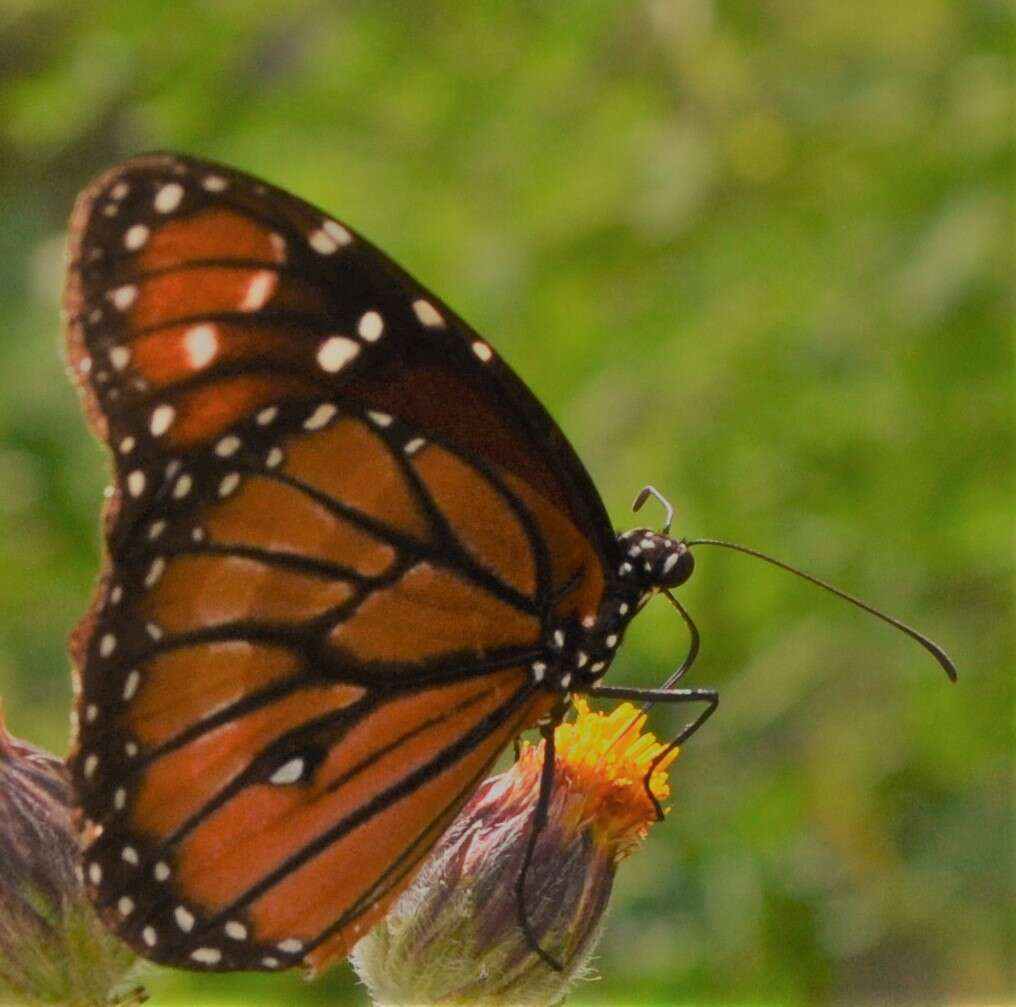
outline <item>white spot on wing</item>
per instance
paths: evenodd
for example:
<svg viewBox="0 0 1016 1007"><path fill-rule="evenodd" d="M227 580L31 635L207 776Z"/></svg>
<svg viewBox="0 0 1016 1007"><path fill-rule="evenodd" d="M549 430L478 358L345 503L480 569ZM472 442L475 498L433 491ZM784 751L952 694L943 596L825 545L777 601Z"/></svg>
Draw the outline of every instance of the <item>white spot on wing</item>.
<svg viewBox="0 0 1016 1007"><path fill-rule="evenodd" d="M172 424L175 417L175 410L170 404L161 404L152 411L150 422L150 431L154 437L159 437L166 433Z"/></svg>
<svg viewBox="0 0 1016 1007"><path fill-rule="evenodd" d="M337 250L339 246L338 242L323 229L319 229L312 232L308 237L308 242L311 247L320 254L325 255L333 254Z"/></svg>
<svg viewBox="0 0 1016 1007"><path fill-rule="evenodd" d="M224 927L226 935L235 940L242 940L246 939L248 932L247 927L242 923L238 921L228 921Z"/></svg>
<svg viewBox="0 0 1016 1007"><path fill-rule="evenodd" d="M472 344L472 349L475 355L484 363L488 362L492 359L493 353L489 345L480 341L474 341Z"/></svg>
<svg viewBox="0 0 1016 1007"><path fill-rule="evenodd" d="M259 412L256 416L256 421L259 426L266 426L272 423L278 414L278 406L269 406Z"/></svg>
<svg viewBox="0 0 1016 1007"><path fill-rule="evenodd" d="M427 327L436 328L445 326L445 322L443 318L433 305L428 301L421 298L413 302L413 309L420 322Z"/></svg>
<svg viewBox="0 0 1016 1007"><path fill-rule="evenodd" d="M133 497L139 497L144 491L146 483L146 478L144 472L140 470L134 470L127 476L127 486L129 494Z"/></svg>
<svg viewBox="0 0 1016 1007"><path fill-rule="evenodd" d="M126 284L111 290L108 295L115 308L121 311L127 310L134 302L137 296L138 290L137 286L132 284Z"/></svg>
<svg viewBox="0 0 1016 1007"><path fill-rule="evenodd" d="M226 179L218 175L208 175L203 181L202 185L207 191L214 192L220 192L226 189L228 184Z"/></svg>
<svg viewBox="0 0 1016 1007"><path fill-rule="evenodd" d="M140 682L140 673L136 670L131 670L126 678L122 694L125 701L129 701L135 695Z"/></svg>
<svg viewBox="0 0 1016 1007"><path fill-rule="evenodd" d="M201 324L188 329L184 337L184 347L188 362L192 368L198 369L204 367L214 359L218 351L218 334L215 326L211 324Z"/></svg>
<svg viewBox="0 0 1016 1007"><path fill-rule="evenodd" d="M352 237L349 231L335 220L327 219L322 224L323 230L340 245L348 244L352 241Z"/></svg>
<svg viewBox="0 0 1016 1007"><path fill-rule="evenodd" d="M105 658L111 656L115 650L117 645L117 640L115 635L111 633L106 633L100 640L99 650L100 656Z"/></svg>
<svg viewBox="0 0 1016 1007"><path fill-rule="evenodd" d="M320 366L325 372L333 373L337 372L356 357L360 349L359 344L344 336L335 335L330 337L323 342L318 349L317 359Z"/></svg>
<svg viewBox="0 0 1016 1007"><path fill-rule="evenodd" d="M274 271L262 270L254 274L247 287L243 297L238 306L239 311L256 311L263 307L273 293L278 283L278 276Z"/></svg>
<svg viewBox="0 0 1016 1007"><path fill-rule="evenodd" d="M265 463L268 468L274 468L281 464L283 457L283 452L278 446L274 446L268 452Z"/></svg>
<svg viewBox="0 0 1016 1007"><path fill-rule="evenodd" d="M132 865L137 865L139 862L139 856L137 851L134 847L126 846L122 849L121 858L126 862Z"/></svg>
<svg viewBox="0 0 1016 1007"><path fill-rule="evenodd" d="M114 185L109 194L112 199L117 200L121 200L130 192L130 187L128 183L124 181L119 181Z"/></svg>
<svg viewBox="0 0 1016 1007"><path fill-rule="evenodd" d="M288 784L296 782L302 777L305 766L303 758L292 758L276 770L269 779L271 783L278 784Z"/></svg>
<svg viewBox="0 0 1016 1007"><path fill-rule="evenodd" d="M181 499L187 496L191 489L193 484L192 476L184 472L177 480L174 486L173 493L173 497L177 499Z"/></svg>
<svg viewBox="0 0 1016 1007"><path fill-rule="evenodd" d="M119 371L124 369L128 365L130 358L130 351L127 347L119 346L115 346L109 350L109 356L110 362L114 369Z"/></svg>
<svg viewBox="0 0 1016 1007"><path fill-rule="evenodd" d="M179 206L184 192L183 188L180 184L173 182L165 185L160 188L155 197L153 205L156 211L163 214L172 212Z"/></svg>
<svg viewBox="0 0 1016 1007"><path fill-rule="evenodd" d="M190 932L193 928L195 921L194 915L184 906L178 905L174 910L174 917L179 928L185 932Z"/></svg>
<svg viewBox="0 0 1016 1007"><path fill-rule="evenodd" d="M320 429L326 425L337 413L337 409L332 403L322 403L304 422L303 427L308 430L315 430Z"/></svg>
<svg viewBox="0 0 1016 1007"><path fill-rule="evenodd" d="M118 911L123 918L128 917L133 911L135 905L132 899L127 896L122 896L118 901L117 905Z"/></svg>
<svg viewBox="0 0 1016 1007"><path fill-rule="evenodd" d="M240 438L234 435L227 435L220 440L216 445L214 450L217 455L224 458L230 457L235 454L242 444Z"/></svg>
<svg viewBox="0 0 1016 1007"><path fill-rule="evenodd" d="M384 323L380 314L376 311L371 310L365 313L359 320L357 330L361 338L368 342L374 342L378 340L382 334L384 329Z"/></svg>
<svg viewBox="0 0 1016 1007"><path fill-rule="evenodd" d="M277 946L279 950L289 953L295 953L301 951L303 948L303 943L298 939L290 938L280 942Z"/></svg>
<svg viewBox="0 0 1016 1007"><path fill-rule="evenodd" d="M93 885L100 885L102 878L102 870L101 866L98 862L94 862L89 865L88 873L89 879Z"/></svg>
<svg viewBox="0 0 1016 1007"><path fill-rule="evenodd" d="M167 563L163 557L156 557L152 562L144 580L144 586L148 588L152 587L158 580L164 571Z"/></svg>
<svg viewBox="0 0 1016 1007"><path fill-rule="evenodd" d="M157 881L162 882L168 879L170 875L170 868L165 862L160 861L153 867L153 875Z"/></svg>
<svg viewBox="0 0 1016 1007"><path fill-rule="evenodd" d="M202 964L214 965L218 963L222 957L221 951L215 948L207 947L200 947L191 952L191 959Z"/></svg>
<svg viewBox="0 0 1016 1007"><path fill-rule="evenodd" d="M157 934L155 930L152 926L146 926L142 932L142 938L145 944L150 947L154 947L157 942Z"/></svg>
<svg viewBox="0 0 1016 1007"><path fill-rule="evenodd" d="M392 416L386 413L378 411L371 410L367 412L368 418L376 425L380 427L388 427L393 421Z"/></svg>
<svg viewBox="0 0 1016 1007"><path fill-rule="evenodd" d="M134 224L126 232L124 236L124 245L130 251L135 251L144 246L149 236L149 228L141 224Z"/></svg>
<svg viewBox="0 0 1016 1007"><path fill-rule="evenodd" d="M221 481L218 489L218 493L220 497L224 498L230 495L239 485L242 476L237 472L230 472Z"/></svg>

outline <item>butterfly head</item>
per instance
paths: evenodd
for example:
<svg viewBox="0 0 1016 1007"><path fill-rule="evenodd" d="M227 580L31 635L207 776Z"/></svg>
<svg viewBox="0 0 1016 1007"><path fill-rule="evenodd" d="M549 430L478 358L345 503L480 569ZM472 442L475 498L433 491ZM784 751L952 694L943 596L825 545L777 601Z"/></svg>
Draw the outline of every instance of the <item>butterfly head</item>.
<svg viewBox="0 0 1016 1007"><path fill-rule="evenodd" d="M686 582L692 574L694 567L694 558L689 546L683 541L648 529L635 529L618 535L618 543L623 557L619 570L620 575L626 579L634 581L648 589L675 588Z"/></svg>

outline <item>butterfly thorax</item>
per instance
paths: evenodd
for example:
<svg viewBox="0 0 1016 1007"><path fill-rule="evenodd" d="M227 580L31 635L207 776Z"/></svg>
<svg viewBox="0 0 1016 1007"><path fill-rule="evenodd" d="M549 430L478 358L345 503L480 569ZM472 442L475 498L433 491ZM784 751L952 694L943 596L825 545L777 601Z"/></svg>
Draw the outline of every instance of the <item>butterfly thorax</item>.
<svg viewBox="0 0 1016 1007"><path fill-rule="evenodd" d="M568 625L555 626L550 631L548 641L553 657L550 662L538 661L533 664L533 674L565 692L591 685L605 674L621 642L629 622L657 590L677 587L689 578L694 568L693 554L683 541L646 529L636 529L617 535L620 558L615 580L603 597L596 615Z"/></svg>

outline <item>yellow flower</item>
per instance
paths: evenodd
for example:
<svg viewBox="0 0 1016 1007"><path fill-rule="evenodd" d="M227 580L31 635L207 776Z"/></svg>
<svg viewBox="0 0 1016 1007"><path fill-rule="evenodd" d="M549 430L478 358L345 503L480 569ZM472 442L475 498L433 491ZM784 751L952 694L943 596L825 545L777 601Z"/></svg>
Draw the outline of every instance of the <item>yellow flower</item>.
<svg viewBox="0 0 1016 1007"><path fill-rule="evenodd" d="M564 967L555 972L528 942L519 925L516 883L529 839L539 791L544 745L523 743L518 761L506 772L487 780L468 802L411 885L386 916L354 949L352 962L378 1005L503 1005L543 1007L562 1002L572 981L587 974L618 863L636 850L656 815L643 781L663 745L642 730L646 717L626 702L607 714L591 711L583 699L576 700L576 720L557 726L554 782L546 823L539 835L525 886L525 913L541 947ZM670 797L667 769L679 752L668 750L653 773L650 786L657 803Z"/></svg>

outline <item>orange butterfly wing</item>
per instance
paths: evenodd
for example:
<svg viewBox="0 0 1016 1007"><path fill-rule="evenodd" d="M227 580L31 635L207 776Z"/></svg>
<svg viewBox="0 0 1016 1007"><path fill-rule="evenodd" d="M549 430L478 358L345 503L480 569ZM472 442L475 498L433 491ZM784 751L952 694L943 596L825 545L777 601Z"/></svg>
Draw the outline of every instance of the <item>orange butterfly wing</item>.
<svg viewBox="0 0 1016 1007"><path fill-rule="evenodd" d="M141 953L164 963L210 969L277 969L305 961L318 968L341 955L387 907L509 740L550 712L557 699L530 671L546 653L547 628L564 617L593 618L604 595L603 565L614 542L597 496L577 492L589 479L541 407L470 329L369 245L307 205L240 175L196 161L152 156L101 178L83 197L73 221L67 302L70 355L92 424L113 450L117 480L106 512L107 563L91 610L71 640L79 676L78 731L70 763L83 822L85 881L108 923ZM539 448L541 439L564 445L555 459Z"/></svg>

